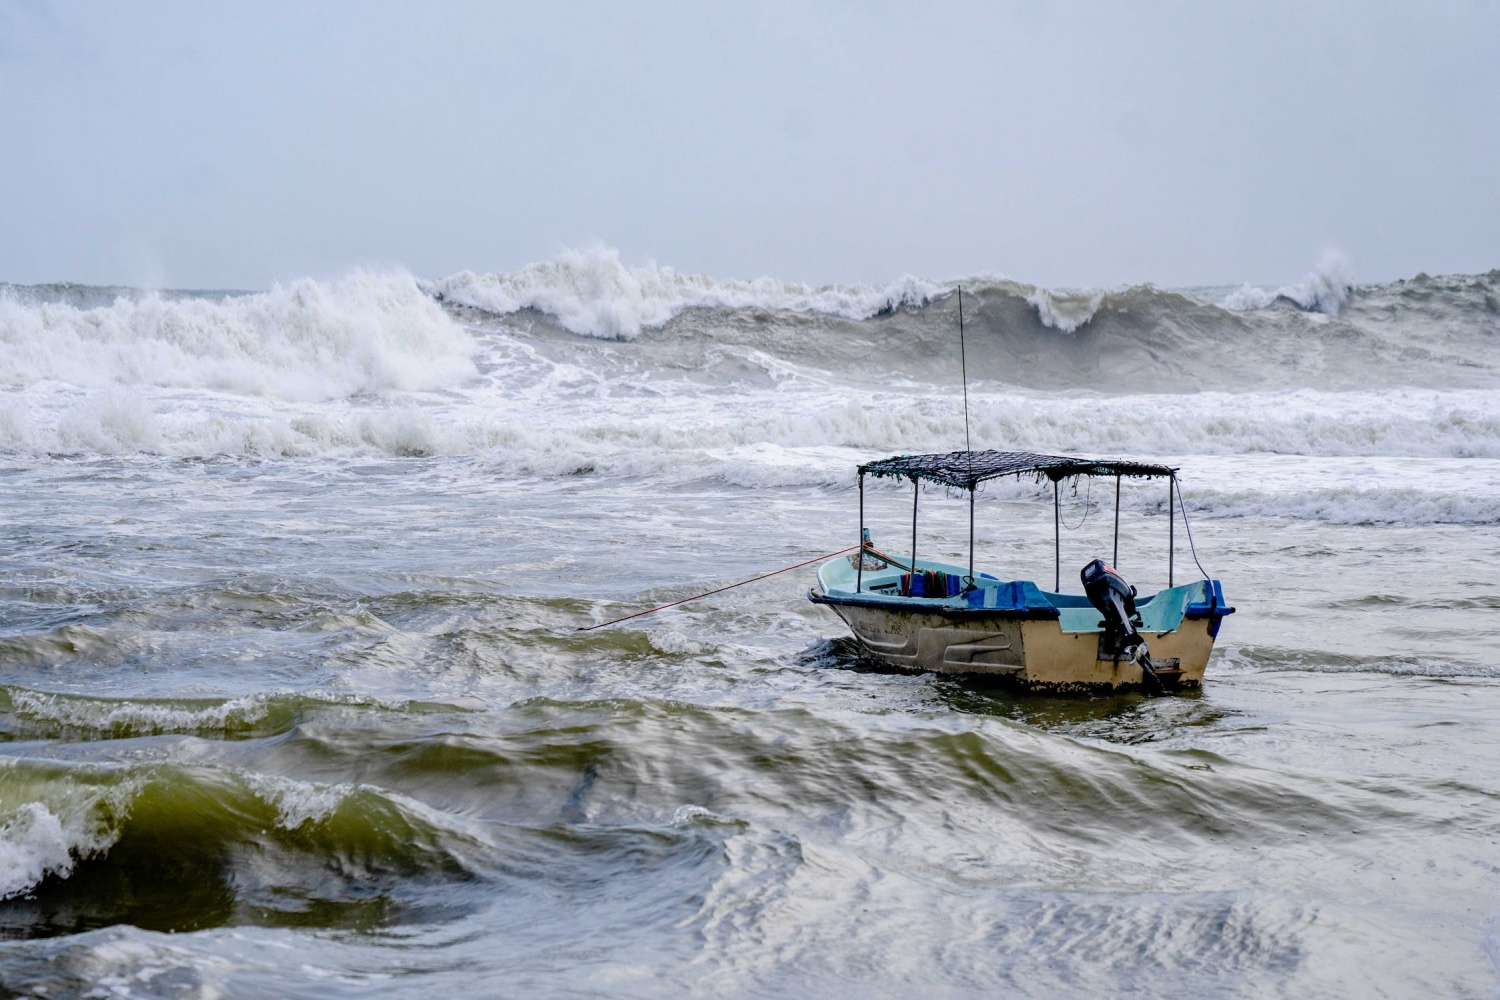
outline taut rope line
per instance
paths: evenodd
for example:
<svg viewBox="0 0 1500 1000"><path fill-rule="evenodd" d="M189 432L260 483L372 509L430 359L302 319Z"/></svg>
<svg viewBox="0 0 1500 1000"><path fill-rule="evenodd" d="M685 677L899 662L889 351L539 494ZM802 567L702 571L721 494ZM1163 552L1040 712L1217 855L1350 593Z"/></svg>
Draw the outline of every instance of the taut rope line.
<svg viewBox="0 0 1500 1000"><path fill-rule="evenodd" d="M852 545L845 548L809 559L805 561L690 597L592 626L578 628L574 631L590 631L647 615L732 589L802 567L821 560L834 557L861 547L860 545Z"/></svg>

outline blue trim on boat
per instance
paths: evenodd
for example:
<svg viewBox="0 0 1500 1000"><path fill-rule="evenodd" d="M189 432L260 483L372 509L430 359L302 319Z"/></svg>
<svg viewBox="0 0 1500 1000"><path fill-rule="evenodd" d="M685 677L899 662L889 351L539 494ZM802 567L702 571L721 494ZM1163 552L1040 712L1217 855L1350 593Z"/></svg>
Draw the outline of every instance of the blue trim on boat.
<svg viewBox="0 0 1500 1000"><path fill-rule="evenodd" d="M1184 617L1192 619L1209 618L1208 634L1212 638L1217 638L1223 618L1236 612L1236 609L1225 602L1221 581L1208 579L1205 583L1205 600L1188 604L1184 610Z"/></svg>
<svg viewBox="0 0 1500 1000"><path fill-rule="evenodd" d="M970 606L942 603L937 600L894 597L837 597L819 593L809 588L808 598L812 603L836 606L852 606L876 608L887 610L901 609L953 618L999 618L1055 620L1061 617L1058 609L1041 597L1041 604L1017 604L988 606L984 604ZM1016 584L1024 584L1040 595L1034 584L1018 580ZM998 593L994 587L980 593Z"/></svg>
<svg viewBox="0 0 1500 1000"><path fill-rule="evenodd" d="M1185 615L1190 618L1211 617L1221 617L1236 613L1236 609L1226 604L1223 592L1221 581L1217 580L1206 581L1205 591L1205 600L1188 604L1185 609Z"/></svg>

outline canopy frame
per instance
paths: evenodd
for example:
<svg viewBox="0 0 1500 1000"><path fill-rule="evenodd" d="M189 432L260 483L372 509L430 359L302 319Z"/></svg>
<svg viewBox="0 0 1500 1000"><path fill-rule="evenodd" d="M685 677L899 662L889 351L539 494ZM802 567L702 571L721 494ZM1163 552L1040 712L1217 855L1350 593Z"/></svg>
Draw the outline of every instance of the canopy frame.
<svg viewBox="0 0 1500 1000"><path fill-rule="evenodd" d="M974 589L974 562L975 494L980 484L1001 477L1033 475L1053 483L1055 543L1055 592L1061 592L1061 551L1060 481L1077 477L1116 478L1115 498L1113 560L1118 563L1119 537L1120 487L1122 478L1168 478L1169 512L1168 587L1173 586L1175 557L1175 495L1178 467L1122 460L1090 459L1028 452L966 451L939 454L894 456L858 466L861 549L856 589L862 586L863 546L869 545L864 516L864 480L867 475L877 478L907 478L913 483L912 539L912 572L916 572L917 512L921 481L969 491L969 569L964 592Z"/></svg>

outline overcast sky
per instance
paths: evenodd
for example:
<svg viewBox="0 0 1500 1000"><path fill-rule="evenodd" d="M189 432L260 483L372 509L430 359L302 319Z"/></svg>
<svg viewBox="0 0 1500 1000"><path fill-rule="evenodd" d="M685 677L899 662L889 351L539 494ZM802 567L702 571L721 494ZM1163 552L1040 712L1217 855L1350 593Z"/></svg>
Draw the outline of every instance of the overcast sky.
<svg viewBox="0 0 1500 1000"><path fill-rule="evenodd" d="M0 280L252 288L303 275L333 276L355 266L400 264L423 276L508 269L597 241L619 248L626 263L651 261L717 276L877 282L909 273L938 279L985 272L1054 285L1283 283L1300 277L1327 248L1343 252L1362 280L1500 268L1500 2L1175 4L558 2L70 3L0 0Z"/></svg>

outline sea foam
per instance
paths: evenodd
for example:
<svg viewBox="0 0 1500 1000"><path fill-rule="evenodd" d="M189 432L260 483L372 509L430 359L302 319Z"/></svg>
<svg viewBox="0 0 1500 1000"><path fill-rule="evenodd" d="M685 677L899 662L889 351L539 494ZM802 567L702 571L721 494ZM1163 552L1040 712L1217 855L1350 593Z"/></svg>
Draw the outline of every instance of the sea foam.
<svg viewBox="0 0 1500 1000"><path fill-rule="evenodd" d="M687 274L653 263L631 268L621 263L617 250L601 246L583 250L566 250L554 260L530 264L515 273L477 274L469 270L424 284L424 288L441 300L505 316L527 308L551 315L570 333L609 339L629 339L648 329L659 328L686 310L706 308L776 310L834 315L858 320L903 307L919 307L948 291L945 286L908 276L884 286L829 285L815 286L771 279L727 280Z"/></svg>
<svg viewBox="0 0 1500 1000"><path fill-rule="evenodd" d="M0 383L28 385L49 380L84 387L124 385L202 388L295 400L327 399L388 390L412 390L448 387L473 375L473 340L406 273L358 271L331 282L302 279L259 293L208 298L172 297L150 294L117 298L108 306L81 308L64 303L28 301L12 292L0 296Z"/></svg>
<svg viewBox="0 0 1500 1000"><path fill-rule="evenodd" d="M1355 274L1352 266L1346 258L1333 251L1327 251L1321 257L1315 268L1300 282L1269 290L1246 284L1230 293L1220 303L1223 308L1239 312L1261 310L1278 301L1287 301L1304 310L1336 316L1348 301L1355 287Z"/></svg>
<svg viewBox="0 0 1500 1000"><path fill-rule="evenodd" d="M106 822L103 815L114 812L108 802L128 799L130 789L116 788L67 789L60 803L37 799L0 812L0 901L28 892L49 875L67 877L79 861L96 856L108 850L120 836L119 825Z"/></svg>
<svg viewBox="0 0 1500 1000"><path fill-rule="evenodd" d="M1046 327L1070 334L1074 333L1091 321L1106 298L1106 293L1099 291L1087 291L1071 293L1035 288L1024 296L1026 302L1034 308L1040 322Z"/></svg>
<svg viewBox="0 0 1500 1000"><path fill-rule="evenodd" d="M245 456L286 458L473 455L497 461L517 472L549 476L590 468L600 472L708 474L738 464L776 463L782 449L809 450L795 474L808 475L807 462L821 449L909 452L949 449L965 438L965 415L950 397L915 385L909 390L830 395L819 385L791 384L726 396L660 398L652 396L534 395L503 390L475 393L466 401L339 402L268 408L225 399L152 398L142 393L85 397L54 414L41 407L0 420L0 451L15 454L156 454L183 457ZM1485 390L1170 394L1133 396L1055 395L971 387L969 427L976 442L1023 442L1032 449L1065 453L1202 454L1259 454L1439 458L1500 458L1500 402Z"/></svg>

